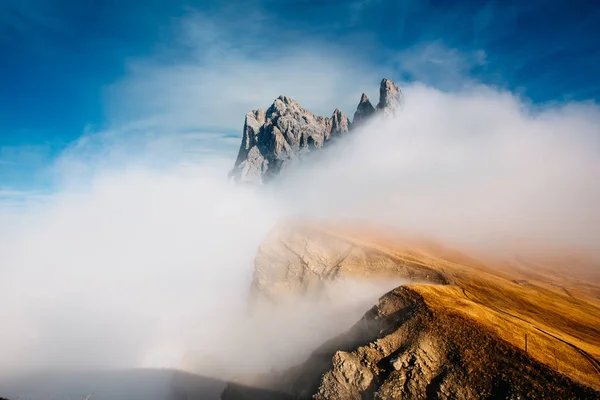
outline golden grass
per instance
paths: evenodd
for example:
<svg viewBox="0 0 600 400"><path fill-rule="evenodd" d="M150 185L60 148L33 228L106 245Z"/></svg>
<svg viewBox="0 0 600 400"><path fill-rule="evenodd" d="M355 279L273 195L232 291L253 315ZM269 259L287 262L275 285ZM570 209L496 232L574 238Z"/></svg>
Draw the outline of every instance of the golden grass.
<svg viewBox="0 0 600 400"><path fill-rule="evenodd" d="M445 274L453 284L449 285L414 284L410 286L419 292L431 308L438 311L457 313L476 322L502 339L525 351L525 339L527 335L527 353L533 358L579 382L600 390L600 284L596 281L585 280L575 274L580 265L577 257L563 257L544 260L538 256L534 261L523 258L502 260L492 257L486 259L467 255L431 242L412 239L374 228L333 225L321 225L319 230L344 239L365 249L376 251L399 261L424 266Z"/></svg>

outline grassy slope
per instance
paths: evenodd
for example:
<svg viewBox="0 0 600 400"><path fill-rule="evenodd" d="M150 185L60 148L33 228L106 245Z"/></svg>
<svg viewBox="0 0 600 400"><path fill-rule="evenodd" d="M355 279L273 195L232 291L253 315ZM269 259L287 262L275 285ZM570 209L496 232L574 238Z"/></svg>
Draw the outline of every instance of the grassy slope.
<svg viewBox="0 0 600 400"><path fill-rule="evenodd" d="M476 259L429 242L409 240L387 232L363 228L357 229L347 226L320 226L319 230L345 239L369 251L376 251L403 262L422 265L443 273L453 284L447 285L414 284L410 286L421 294L429 306L440 311L457 313L476 322L504 340L521 349L525 349L525 335L527 335L527 351L530 356L573 379L596 389L600 389L600 285L596 282L578 279L569 267L569 262L577 263L579 259L569 258L544 262L529 262L521 260Z"/></svg>

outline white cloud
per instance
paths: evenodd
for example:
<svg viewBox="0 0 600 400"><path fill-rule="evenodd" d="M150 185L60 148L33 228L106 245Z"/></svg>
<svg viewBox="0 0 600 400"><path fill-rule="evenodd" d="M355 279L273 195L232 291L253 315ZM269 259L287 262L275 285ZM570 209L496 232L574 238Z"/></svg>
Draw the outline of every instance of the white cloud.
<svg viewBox="0 0 600 400"><path fill-rule="evenodd" d="M148 351L159 337L172 329L184 330L205 322L219 320L219 315L232 312L231 307L240 306L252 271L251 263L256 247L273 222L273 214L265 215L256 196L234 189L223 179L218 179L213 171L222 169L213 165L200 169L189 168L160 173L134 169L119 173L105 172L94 181L89 191L77 189L56 195L52 204L32 208L28 214L13 219L11 224L2 226L2 250L1 314L5 322L1 340L3 357L1 369L17 370L21 367L102 366L123 367L142 366ZM194 338L182 334L177 345L182 346ZM242 195L245 200L243 206L236 202ZM239 228L246 225L253 228L244 231ZM36 242L35 250L28 247Z"/></svg>

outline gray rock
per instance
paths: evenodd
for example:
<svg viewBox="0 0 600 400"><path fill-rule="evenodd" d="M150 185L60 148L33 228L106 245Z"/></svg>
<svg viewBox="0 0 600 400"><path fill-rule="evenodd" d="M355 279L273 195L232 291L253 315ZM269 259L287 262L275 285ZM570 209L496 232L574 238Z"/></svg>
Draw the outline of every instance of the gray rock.
<svg viewBox="0 0 600 400"><path fill-rule="evenodd" d="M235 165L235 168L231 171L230 176L236 180L247 181L259 181L263 173L268 167L268 163L258 148L258 139L260 131L265 121L265 112L261 108L247 113L245 119L241 145Z"/></svg>
<svg viewBox="0 0 600 400"><path fill-rule="evenodd" d="M365 93L363 93L360 100L353 118L353 124L359 124L364 121L371 117L376 111Z"/></svg>
<svg viewBox="0 0 600 400"><path fill-rule="evenodd" d="M403 95L401 91L397 85L393 81L386 79L382 79L380 86L380 95L379 102L377 106L377 110L385 116L383 117L392 117L397 116L400 110L403 99Z"/></svg>
<svg viewBox="0 0 600 400"><path fill-rule="evenodd" d="M329 143L342 137L349 132L354 124L364 122L375 114L376 110L370 102L364 92L354 115L352 124L341 110L335 109L331 117L325 117L314 114L304 109L300 103L288 96L280 95L266 111L259 109L246 114L241 146L234 167L229 175L234 181L249 182L268 182L280 174L289 163L297 159L307 152L322 148ZM401 102L402 95L400 90L391 80L383 79L380 89L380 97L377 110L385 116L393 116L397 115Z"/></svg>
<svg viewBox="0 0 600 400"><path fill-rule="evenodd" d="M348 132L351 126L349 121L345 114L340 110L336 108L334 111L332 116L330 120L332 125L330 132L330 138L338 137L343 135L343 134Z"/></svg>
<svg viewBox="0 0 600 400"><path fill-rule="evenodd" d="M316 115L304 109L300 103L290 97L282 95L276 99L266 112L261 109L249 112L246 116L242 140L238 156L230 177L237 181L254 182L267 182L275 177L285 168L287 164L296 159L303 153L322 148L329 140L341 136L349 131L350 123L344 113L337 108L331 117L324 117Z"/></svg>

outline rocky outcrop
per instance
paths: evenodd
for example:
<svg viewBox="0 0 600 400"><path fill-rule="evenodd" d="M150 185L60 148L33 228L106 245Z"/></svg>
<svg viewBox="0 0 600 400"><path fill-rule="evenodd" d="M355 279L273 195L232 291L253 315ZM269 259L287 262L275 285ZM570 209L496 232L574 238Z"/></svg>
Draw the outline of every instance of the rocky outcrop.
<svg viewBox="0 0 600 400"><path fill-rule="evenodd" d="M463 253L423 239L402 236L384 229L371 229L365 225L301 222L280 223L258 249L250 299L285 304L285 296L301 294L320 301L330 300L326 289L331 282L349 280L374 281L380 277L393 284L394 289L381 297L374 307L348 331L319 346L305 362L288 369L270 374L239 377L228 384L222 396L223 400L257 399L256 390L265 390L275 399L418 399L545 398L600 399L597 355L597 308L591 308L577 316L584 304L570 295L559 294L535 285L524 286L513 281L510 270L496 271L496 264L473 258ZM400 277L404 284L394 283Z"/></svg>
<svg viewBox="0 0 600 400"><path fill-rule="evenodd" d="M331 139L342 135L349 130L349 122L347 118L340 110L336 109L330 118L315 115L305 109L295 100L287 96L279 96L266 112L260 109L249 112L246 116L241 145L235 165L230 175L234 180L258 182L268 182L282 171L288 163L299 157L303 152L321 148Z"/></svg>
<svg viewBox="0 0 600 400"><path fill-rule="evenodd" d="M365 93L363 93L360 100L353 118L353 124L359 124L364 121L369 119L376 111Z"/></svg>
<svg viewBox="0 0 600 400"><path fill-rule="evenodd" d="M350 122L344 113L340 110L336 108L334 111L332 116L330 120L331 122L331 129L326 130L331 133L327 139L332 138L338 137L345 133L349 131L350 127Z"/></svg>
<svg viewBox="0 0 600 400"><path fill-rule="evenodd" d="M327 144L347 133L354 123L362 123L377 112L363 93L351 124L342 110L335 109L331 117L318 116L304 109L299 102L287 96L279 96L265 112L261 109L251 111L246 115L241 144L236 161L230 175L233 180L247 182L268 182L281 173L289 163L302 156L303 153L322 148ZM400 89L390 80L385 79L381 82L379 103L377 109L385 117L394 116L398 114L402 96Z"/></svg>
<svg viewBox="0 0 600 400"><path fill-rule="evenodd" d="M418 292L408 287L399 287L383 296L375 306L348 332L326 343L314 352L306 362L285 372L271 376L229 383L222 395L222 400L258 399L249 388L257 384L268 387L272 394L279 393L278 399L309 399L322 400L345 399L410 399L486 399L555 398L586 399L599 398L600 393L580 384L527 356L525 352L497 338L473 322L457 314L444 312L431 307Z"/></svg>
<svg viewBox="0 0 600 400"><path fill-rule="evenodd" d="M403 99L402 93L398 86L392 81L387 79L383 79L380 86L380 95L379 102L377 106L377 110L382 113L386 117L393 117L398 115Z"/></svg>
<svg viewBox="0 0 600 400"><path fill-rule="evenodd" d="M380 300L351 331L337 340L333 347L339 348L332 355L326 371L316 379L313 399L321 400L342 398L349 399L470 399L493 398L509 399L530 398L598 398L598 392L577 383L527 356L525 352L504 342L471 321L460 316L431 308L419 293L408 287L401 287L386 294ZM318 350L312 357L329 357L332 352L325 345L322 352Z"/></svg>
<svg viewBox="0 0 600 400"><path fill-rule="evenodd" d="M275 302L287 295L308 295L316 297L322 294L325 282L348 278L369 280L382 279L409 282L426 282L438 284L448 284L448 278L439 272L425 266L406 260L402 260L376 250L362 247L350 241L308 224L286 224L282 223L274 228L259 248L255 260L255 266L251 290L251 299L264 299Z"/></svg>

